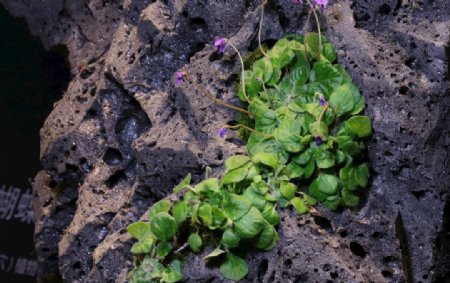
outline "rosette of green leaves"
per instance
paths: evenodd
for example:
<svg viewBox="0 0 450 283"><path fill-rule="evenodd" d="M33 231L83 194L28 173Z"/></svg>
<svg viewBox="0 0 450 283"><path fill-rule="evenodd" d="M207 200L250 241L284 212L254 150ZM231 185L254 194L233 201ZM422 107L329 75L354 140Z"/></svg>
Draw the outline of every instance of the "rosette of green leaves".
<svg viewBox="0 0 450 283"><path fill-rule="evenodd" d="M279 239L275 226L281 221L276 207L286 207L290 205L300 214L306 213L318 202L333 210L341 206L357 206L361 189L367 186L369 175L368 164L355 162L361 159L365 146L364 141L371 133L371 123L369 118L360 114L365 106L365 101L342 66L334 64L336 53L327 38L322 37L320 47L318 34L311 33L304 36L287 37L278 41L271 50L267 51L268 56L255 60L251 69L244 72L246 93L250 100L248 109L256 131L250 134L247 143L248 156L242 155L232 156L225 161L226 170L221 178L208 178L194 186L190 186L190 174L174 189L174 195L156 203L150 209L148 222L137 222L128 226L129 233L139 241L130 249L136 256L135 268L130 272L131 282L174 282L182 280L180 260L187 247L194 253L201 252L205 246L214 248L212 252L205 256L204 260L216 259L220 264L220 272L228 279L238 281L245 277L248 272L248 266L238 251L243 246L251 246L264 251L271 250ZM237 95L244 101L242 90Z"/></svg>
<svg viewBox="0 0 450 283"><path fill-rule="evenodd" d="M177 243L177 239L183 238L180 231L189 235L184 246L188 247L194 252L200 252L205 245L216 247L213 251L203 259L208 260L212 258L222 262L219 269L225 278L238 281L248 273L247 263L233 251L239 249L242 244L266 251L271 250L279 238L274 225L279 223L279 216L274 206L275 200L271 195L267 186L258 173L258 166L253 163L248 156L231 156L225 163L227 169L222 178L210 178L203 181L194 186L190 186L190 176L186 177L173 191L177 196L174 200L164 199L154 204L150 209L148 223L142 222L137 222L128 226L129 233L139 241L130 250L137 255L152 261L151 267L144 272L141 267L142 263L131 273L133 280L145 276L155 278L160 281L154 282L173 282L166 280L182 279L177 269L171 269L172 264L180 259L173 249L178 249L182 243ZM168 261L172 263L168 267L163 264ZM210 238L213 235L219 235L217 239ZM171 273L171 277L162 275Z"/></svg>
<svg viewBox="0 0 450 283"><path fill-rule="evenodd" d="M264 179L271 178L273 193L282 207L292 204L299 213L309 212L309 207L318 201L333 211L342 205L352 207L358 205L360 192L367 185L369 174L367 164L355 164L355 160L360 160L365 148L364 140L372 134L371 122L369 118L360 114L365 106L365 100L342 66L333 63L336 58L335 50L326 37L322 36L322 45L319 47L319 34L310 33L305 36L286 37L278 41L271 50L267 51L268 57L260 58L253 63L252 69L245 72L246 93L250 100L249 111L254 119L256 133L250 135L247 145L249 155L255 163L267 165L261 173ZM300 191L295 183L310 184L308 191Z"/></svg>

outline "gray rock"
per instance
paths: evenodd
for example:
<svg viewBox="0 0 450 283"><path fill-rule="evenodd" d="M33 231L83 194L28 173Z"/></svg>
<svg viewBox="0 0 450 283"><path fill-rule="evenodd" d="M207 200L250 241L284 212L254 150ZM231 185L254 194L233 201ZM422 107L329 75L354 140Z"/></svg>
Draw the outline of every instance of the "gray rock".
<svg viewBox="0 0 450 283"><path fill-rule="evenodd" d="M152 203L168 195L174 185L190 171L196 181L200 180L206 166L211 166L214 174L220 174L224 160L230 155L245 150L236 138L219 139L216 132L225 123L238 119L235 112L214 103L206 97L205 92L236 105L233 88L240 68L234 50L227 49L222 59L217 56L211 43L219 36L230 37L244 54L257 46L259 1L206 1L86 0L80 1L0 0L13 15L25 17L33 33L40 37L46 47L62 44L68 46L74 77L63 99L56 104L41 132L41 159L45 169L35 177L36 251L39 263L39 281L46 282L59 277L68 282L124 282L134 259L129 251L133 241L126 233L126 226L142 217ZM449 47L450 5L445 1L344 1L331 1L322 18L323 28L339 52L339 59L367 99L366 113L373 119L374 133L369 143L368 152L372 178L364 203L357 209L333 213L321 208L311 215L299 217L293 211L285 210L279 227L280 243L269 253L247 253L250 271L244 282L446 282L450 277L450 203L449 199L450 169L448 158L450 142L449 83ZM269 1L266 11L262 39L269 43L286 34L300 33L311 28L315 22L305 24L308 14L305 6L297 6L288 1ZM206 267L200 256L188 255L184 269L187 282L224 282L216 267ZM183 86L174 86L173 75L179 69L189 74Z"/></svg>

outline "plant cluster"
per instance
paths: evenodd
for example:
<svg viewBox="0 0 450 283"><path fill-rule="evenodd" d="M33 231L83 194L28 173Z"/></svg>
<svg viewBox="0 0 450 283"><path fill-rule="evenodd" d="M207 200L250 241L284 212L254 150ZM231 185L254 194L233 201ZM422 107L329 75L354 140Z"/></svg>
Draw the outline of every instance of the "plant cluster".
<svg viewBox="0 0 450 283"><path fill-rule="evenodd" d="M327 38L317 33L309 33L304 36L291 36L280 39L270 50L262 51L263 56L254 61L250 69L243 71L237 96L247 108L240 111L247 114L251 123L223 126L218 133L222 137L227 135L229 129L241 128L249 133L246 146L248 155L237 155L229 157L225 162L226 172L219 178L208 178L195 185L191 185L190 174L174 189L174 194L153 204L149 212L149 222L139 221L128 226L128 232L139 241L130 249L135 256L135 267L130 273L131 282L176 282L182 280L182 259L189 250L197 254L206 247L212 250L203 259L217 265L225 278L237 281L245 277L248 272L248 267L243 257L249 246L264 251L269 251L275 246L279 238L276 228L280 221L279 208L293 207L299 214L305 214L318 203L332 210L357 206L362 189L367 186L369 174L368 165L362 162L365 146L363 140L371 135L371 122L368 117L360 114L365 106L365 100L341 65L335 64L336 56L334 48ZM227 45L235 48L229 40L219 39L214 42L219 53L223 53ZM176 83L185 82L185 73L177 72Z"/></svg>

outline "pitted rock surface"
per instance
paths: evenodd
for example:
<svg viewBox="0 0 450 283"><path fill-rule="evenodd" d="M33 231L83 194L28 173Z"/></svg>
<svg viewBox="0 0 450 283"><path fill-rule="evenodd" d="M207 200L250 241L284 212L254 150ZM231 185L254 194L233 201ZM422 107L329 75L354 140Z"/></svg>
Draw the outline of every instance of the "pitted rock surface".
<svg viewBox="0 0 450 283"><path fill-rule="evenodd" d="M236 136L221 140L216 133L221 126L239 118L235 112L214 103L206 97L206 93L235 105L234 85L239 75L239 60L230 47L220 59L211 43L220 36L230 37L244 55L257 46L257 30L260 13L260 1L214 1L84 0L80 1L0 0L13 15L25 17L32 32L40 37L45 46L66 45L73 70L73 78L62 100L57 103L41 131L41 160L45 169L37 174L34 184L36 229L35 236L39 268L39 281L46 282L60 278L67 282L124 282L134 260L129 250L134 241L126 232L127 225L143 217L152 203L168 195L173 187L190 171L196 181L201 179L206 166L213 167L213 174L220 175L224 161L229 155L246 151ZM373 121L374 132L369 142L368 157L371 168L371 182L365 199L358 209L333 213L321 208L309 216L298 216L288 209L283 212L279 243L270 253L254 252L246 255L250 271L244 282L448 282L450 275L450 172L449 159L450 145L449 48L450 4L446 1L343 1L332 1L321 17L323 28L338 51L340 64L344 65L366 98L366 113ZM269 45L284 35L308 31L315 25L305 6L295 5L286 0L270 0L266 8L262 38ZM224 282L216 267L206 266L199 255L189 254L185 262L184 271L186 282ZM178 69L187 73L186 82L181 86L174 85L173 76Z"/></svg>

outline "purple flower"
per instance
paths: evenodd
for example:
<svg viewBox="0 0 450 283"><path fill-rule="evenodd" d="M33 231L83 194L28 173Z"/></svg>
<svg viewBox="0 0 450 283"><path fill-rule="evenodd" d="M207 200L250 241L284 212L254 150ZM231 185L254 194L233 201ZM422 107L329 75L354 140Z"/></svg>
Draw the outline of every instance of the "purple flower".
<svg viewBox="0 0 450 283"><path fill-rule="evenodd" d="M175 74L175 82L177 85L181 84L185 82L185 77L184 79L185 73L183 72L177 71Z"/></svg>
<svg viewBox="0 0 450 283"><path fill-rule="evenodd" d="M217 38L215 41L214 46L216 47L217 51L219 54L223 54L226 44L226 40L223 38Z"/></svg>
<svg viewBox="0 0 450 283"><path fill-rule="evenodd" d="M326 7L328 4L328 0L314 0L315 4L320 6L320 7L322 11L323 13L323 11Z"/></svg>
<svg viewBox="0 0 450 283"><path fill-rule="evenodd" d="M225 127L221 127L219 131L219 135L221 138L225 138L225 137L228 133L228 129Z"/></svg>
<svg viewBox="0 0 450 283"><path fill-rule="evenodd" d="M319 135L315 137L315 142L317 146L320 146L322 144L323 140L322 136L320 135Z"/></svg>
<svg viewBox="0 0 450 283"><path fill-rule="evenodd" d="M324 96L320 96L319 99L319 104L320 106L324 106L328 103L327 102Z"/></svg>

